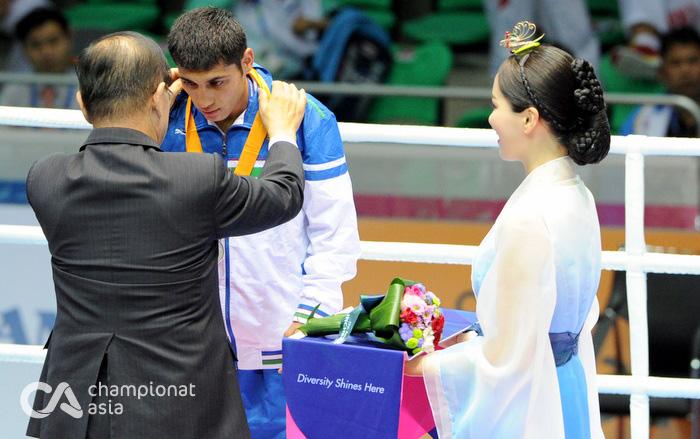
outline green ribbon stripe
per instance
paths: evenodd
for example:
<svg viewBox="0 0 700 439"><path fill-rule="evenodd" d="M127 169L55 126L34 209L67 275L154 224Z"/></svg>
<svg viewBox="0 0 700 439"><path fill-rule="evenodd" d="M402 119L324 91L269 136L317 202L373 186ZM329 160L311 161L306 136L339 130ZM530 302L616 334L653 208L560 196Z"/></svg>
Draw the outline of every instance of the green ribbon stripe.
<svg viewBox="0 0 700 439"><path fill-rule="evenodd" d="M372 332L380 340L389 345L400 349L409 350L405 345L399 334L401 303L405 287L413 285L417 282L399 278L394 278L385 295L363 295L360 299L360 304L349 313L341 313L321 318L310 318L307 323L298 329L308 336L321 336L335 334L340 334L337 343L343 343L350 333L361 333Z"/></svg>

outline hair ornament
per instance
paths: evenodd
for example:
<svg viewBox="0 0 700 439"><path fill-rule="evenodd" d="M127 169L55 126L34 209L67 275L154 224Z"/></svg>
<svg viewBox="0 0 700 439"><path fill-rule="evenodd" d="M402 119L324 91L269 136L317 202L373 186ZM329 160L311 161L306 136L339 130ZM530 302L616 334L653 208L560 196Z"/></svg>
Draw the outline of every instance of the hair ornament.
<svg viewBox="0 0 700 439"><path fill-rule="evenodd" d="M521 54L540 45L540 40L545 36L543 34L536 38L534 38L537 30L535 24L528 21L520 21L513 27L512 31L506 31L504 39L500 41L500 46L507 48L514 55Z"/></svg>

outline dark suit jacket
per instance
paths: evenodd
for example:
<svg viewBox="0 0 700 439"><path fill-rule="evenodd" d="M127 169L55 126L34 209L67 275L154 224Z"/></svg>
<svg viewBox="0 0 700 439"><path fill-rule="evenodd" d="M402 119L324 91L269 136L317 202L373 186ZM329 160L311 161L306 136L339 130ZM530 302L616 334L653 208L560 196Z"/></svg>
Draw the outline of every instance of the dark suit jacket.
<svg viewBox="0 0 700 439"><path fill-rule="evenodd" d="M69 384L84 413L76 420L57 406L49 417L30 420L28 434L35 437L58 438L108 437L119 438L244 438L249 436L237 382L233 355L225 334L218 293L217 264L219 238L252 233L289 221L300 211L303 199L303 172L298 149L283 141L274 145L260 179L241 178L227 171L219 154L162 153L154 141L140 132L119 127L94 129L78 154L54 154L35 163L27 176L27 195L49 243L57 305L57 315L41 377L54 388L63 381ZM45 408L53 395L37 391L34 410ZM114 414L90 415L90 404L103 403ZM134 395L139 386L147 386L149 395L140 398ZM122 414L115 414L117 402L122 405ZM183 386L193 390L183 397ZM99 392L98 382L109 387ZM166 388L170 396L157 395Z"/></svg>

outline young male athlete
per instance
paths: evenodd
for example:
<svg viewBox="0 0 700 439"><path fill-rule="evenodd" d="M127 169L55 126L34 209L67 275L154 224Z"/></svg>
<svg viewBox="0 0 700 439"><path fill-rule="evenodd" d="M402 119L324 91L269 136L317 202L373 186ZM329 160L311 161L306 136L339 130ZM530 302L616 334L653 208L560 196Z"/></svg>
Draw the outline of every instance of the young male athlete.
<svg viewBox="0 0 700 439"><path fill-rule="evenodd" d="M341 283L354 277L360 249L351 182L335 116L322 104L308 94L305 116L296 139L302 155L306 181L302 212L291 221L262 233L224 240L221 244L219 268L221 303L228 335L237 352L241 390L253 438L285 437L285 403L280 373L282 338L304 323L312 311L320 317L337 312L342 308ZM185 13L175 22L168 36L168 47L178 68L184 92L178 96L171 111L169 129L161 148L166 151L185 151L221 154L237 174L255 176L267 157L268 143L264 129L257 116L258 94L268 92L272 79L268 71L254 62L254 50L247 47L245 32L229 11L215 8L200 8Z"/></svg>

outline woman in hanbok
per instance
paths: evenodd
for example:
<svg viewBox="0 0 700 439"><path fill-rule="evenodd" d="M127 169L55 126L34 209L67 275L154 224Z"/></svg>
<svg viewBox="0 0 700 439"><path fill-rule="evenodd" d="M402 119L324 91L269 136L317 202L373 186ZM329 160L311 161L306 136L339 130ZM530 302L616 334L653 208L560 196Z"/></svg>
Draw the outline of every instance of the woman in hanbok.
<svg viewBox="0 0 700 439"><path fill-rule="evenodd" d="M499 137L499 154L506 161L521 161L528 175L510 198L478 249L472 266L472 285L477 298L478 323L463 341L407 363L406 373L423 375L440 438L602 438L591 332L599 311L596 295L600 277L601 235L593 197L576 172L576 166L600 162L609 151L610 133L602 90L590 64L559 49L527 40L535 26L522 22L503 40L513 53L501 66L493 82L493 110L488 121Z"/></svg>

